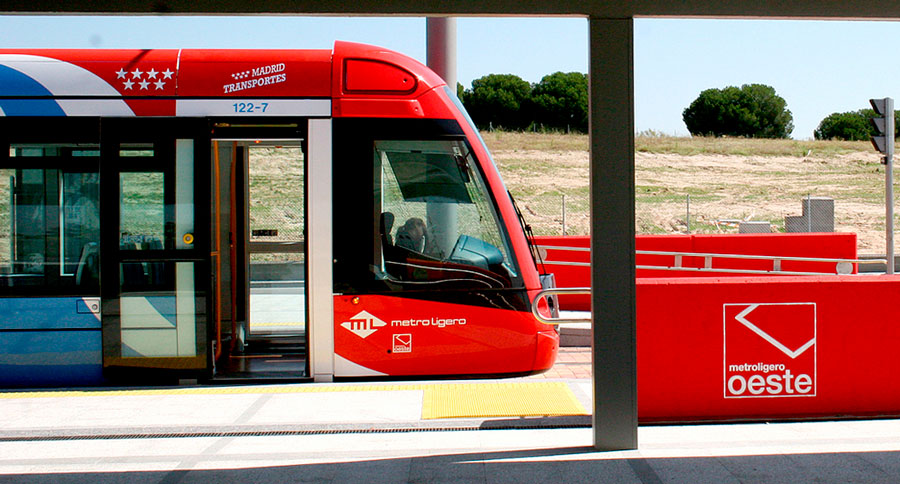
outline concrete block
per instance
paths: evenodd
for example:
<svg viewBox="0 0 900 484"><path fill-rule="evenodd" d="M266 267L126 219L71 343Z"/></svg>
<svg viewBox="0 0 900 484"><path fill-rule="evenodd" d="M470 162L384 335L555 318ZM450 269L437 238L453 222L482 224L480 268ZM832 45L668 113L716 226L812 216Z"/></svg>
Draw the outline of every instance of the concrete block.
<svg viewBox="0 0 900 484"><path fill-rule="evenodd" d="M834 232L834 202L833 198L827 197L806 197L802 199L802 216L785 216L785 226L786 232Z"/></svg>
<svg viewBox="0 0 900 484"><path fill-rule="evenodd" d="M802 212L804 217L809 217L812 232L834 232L834 202L833 198L827 197L807 197L802 200Z"/></svg>
<svg viewBox="0 0 900 484"><path fill-rule="evenodd" d="M739 225L739 233L771 233L771 225L769 222L761 221L742 221Z"/></svg>
<svg viewBox="0 0 900 484"><path fill-rule="evenodd" d="M808 232L809 230L807 218L803 216L785 216L785 230L789 233Z"/></svg>

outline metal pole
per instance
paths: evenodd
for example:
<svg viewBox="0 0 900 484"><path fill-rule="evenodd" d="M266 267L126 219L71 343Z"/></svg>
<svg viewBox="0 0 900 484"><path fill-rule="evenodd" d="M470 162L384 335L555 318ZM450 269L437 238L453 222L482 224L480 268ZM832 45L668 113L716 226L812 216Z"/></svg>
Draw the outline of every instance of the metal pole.
<svg viewBox="0 0 900 484"><path fill-rule="evenodd" d="M566 197L563 193L562 198L562 235L564 236L568 235L566 233Z"/></svg>
<svg viewBox="0 0 900 484"><path fill-rule="evenodd" d="M893 274L895 263L893 233L894 218L893 213L893 172L892 161L895 148L895 123L894 100L889 98L871 99L869 101L876 115L870 120L875 128L876 133L871 139L872 143L876 150L885 155L883 159L885 166L885 204L886 218L885 222L886 256L886 274Z"/></svg>
<svg viewBox="0 0 900 484"><path fill-rule="evenodd" d="M687 194L686 201L686 220L687 234L691 234L690 221L690 194Z"/></svg>
<svg viewBox="0 0 900 484"><path fill-rule="evenodd" d="M894 274L895 265L894 242L893 173L893 157L895 145L895 123L894 100L890 98L883 98L883 105L879 105L878 100L870 100L877 114L882 114L884 118L883 130L881 130L877 120L873 120L876 126L884 135L883 151L878 149L885 154L884 160L885 166L885 202L886 218L885 223L886 257L887 261L886 268L886 274ZM874 137L872 142L879 148L877 141Z"/></svg>
<svg viewBox="0 0 900 484"><path fill-rule="evenodd" d="M811 225L812 212L811 208L811 193L808 193L807 199L806 210L805 209L806 215L808 228L807 232L812 232Z"/></svg>
<svg viewBox="0 0 900 484"><path fill-rule="evenodd" d="M886 274L894 274L895 265L894 244L894 223L893 182L892 153L885 156L886 166L885 172L886 174L885 184L886 202L886 257L887 261L886 270ZM891 113L889 118L893 118L893 105L888 113ZM893 127L892 125L888 135L893 137Z"/></svg>

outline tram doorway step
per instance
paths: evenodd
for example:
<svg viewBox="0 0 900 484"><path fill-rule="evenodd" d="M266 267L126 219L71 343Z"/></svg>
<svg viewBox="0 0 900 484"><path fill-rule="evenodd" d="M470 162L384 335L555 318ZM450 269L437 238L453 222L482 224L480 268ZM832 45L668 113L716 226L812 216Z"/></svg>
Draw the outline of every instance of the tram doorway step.
<svg viewBox="0 0 900 484"><path fill-rule="evenodd" d="M295 334L280 335L276 334L268 334L264 336L251 336L245 344L243 350L225 356L219 360L213 381L230 383L251 382L260 380L293 382L308 380L306 343L304 336Z"/></svg>
<svg viewBox="0 0 900 484"><path fill-rule="evenodd" d="M273 334L269 334L264 336L251 336L245 344L243 350L240 354L295 354L306 355L306 344L305 339L302 335L290 334L283 335Z"/></svg>

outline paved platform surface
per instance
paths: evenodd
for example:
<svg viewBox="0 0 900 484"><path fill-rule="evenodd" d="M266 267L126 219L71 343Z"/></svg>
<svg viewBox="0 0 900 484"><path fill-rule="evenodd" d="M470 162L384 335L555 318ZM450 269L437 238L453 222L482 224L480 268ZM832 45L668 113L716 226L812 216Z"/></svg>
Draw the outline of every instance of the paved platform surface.
<svg viewBox="0 0 900 484"><path fill-rule="evenodd" d="M670 426L641 426L637 451L594 452L589 416L453 418L422 418L423 390L392 390L384 382L233 387L213 387L66 393L0 394L0 483L38 482L95 483L408 482L546 483L551 482L700 483L900 482L900 420L864 420L831 422ZM547 374L503 383L561 382L590 410L589 350L564 349L557 368ZM396 388L452 384L466 386L485 380L460 382L402 382Z"/></svg>

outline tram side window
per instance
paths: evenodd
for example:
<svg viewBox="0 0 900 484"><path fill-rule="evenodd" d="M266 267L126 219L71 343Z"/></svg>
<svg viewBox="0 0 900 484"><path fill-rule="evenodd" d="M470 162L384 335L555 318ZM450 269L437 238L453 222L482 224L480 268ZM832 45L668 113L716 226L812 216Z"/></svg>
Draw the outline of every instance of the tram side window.
<svg viewBox="0 0 900 484"><path fill-rule="evenodd" d="M0 168L0 270L0 287L45 288L52 292L65 291L82 294L94 294L99 286L99 214L98 210L99 188L97 166L99 152L95 146L26 145L10 147L9 167Z"/></svg>
<svg viewBox="0 0 900 484"><path fill-rule="evenodd" d="M445 288L508 288L517 273L505 234L502 229L484 180L467 144L462 140L384 140L375 142L374 193L381 253L378 263L381 279L404 290L425 289L429 286Z"/></svg>

